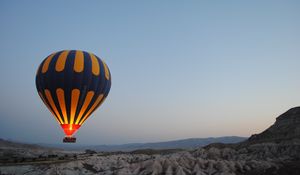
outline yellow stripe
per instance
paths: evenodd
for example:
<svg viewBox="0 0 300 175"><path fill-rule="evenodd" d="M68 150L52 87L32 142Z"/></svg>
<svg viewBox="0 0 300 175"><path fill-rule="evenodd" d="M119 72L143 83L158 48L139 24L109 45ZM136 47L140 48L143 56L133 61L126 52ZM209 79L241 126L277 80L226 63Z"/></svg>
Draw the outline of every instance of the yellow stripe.
<svg viewBox="0 0 300 175"><path fill-rule="evenodd" d="M103 94L102 94L100 95L99 95L96 101L92 106L88 112L86 114L79 124L79 125L83 125L82 124L91 113L95 108L101 100L103 98Z"/></svg>
<svg viewBox="0 0 300 175"><path fill-rule="evenodd" d="M79 113L76 121L75 124L78 124L83 114L86 110L86 109L90 103L92 99L93 95L94 97L94 93L93 91L89 91L86 96L84 103L80 111L80 113Z"/></svg>
<svg viewBox="0 0 300 175"><path fill-rule="evenodd" d="M66 108L65 101L64 90L60 88L59 87L56 91L57 97L59 102L60 108L62 112L64 118L65 124L68 124L68 122Z"/></svg>
<svg viewBox="0 0 300 175"><path fill-rule="evenodd" d="M84 56L82 51L76 51L75 60L74 67L74 71L77 72L82 72L84 68Z"/></svg>
<svg viewBox="0 0 300 175"><path fill-rule="evenodd" d="M92 73L97 76L98 74L99 76L100 69L98 59L94 56L96 55L94 55L90 53L89 53L91 58L92 64Z"/></svg>
<svg viewBox="0 0 300 175"><path fill-rule="evenodd" d="M59 119L61 124L64 124L64 122L63 122L61 117L56 107L51 95L50 91L47 89L43 90L45 91L46 97L48 101L50 104L50 105L54 111L56 115Z"/></svg>
<svg viewBox="0 0 300 175"><path fill-rule="evenodd" d="M106 97L103 97L103 98L99 104L97 105L95 109L97 109L100 105L101 107L101 104L105 101Z"/></svg>
<svg viewBox="0 0 300 175"><path fill-rule="evenodd" d="M110 78L109 71L107 66L105 62L103 61L102 61L104 66L105 74L106 79L109 80Z"/></svg>
<svg viewBox="0 0 300 175"><path fill-rule="evenodd" d="M101 104L105 101L105 97L103 97L103 98L99 104L97 105L96 105L95 109L94 109L95 111L100 105L101 107ZM84 119L81 123L83 124L85 121L89 116L88 114L88 117ZM92 111L90 112L93 112L93 110Z"/></svg>
<svg viewBox="0 0 300 175"><path fill-rule="evenodd" d="M71 105L70 120L70 124L73 124L74 122L74 118L76 111L79 97L80 93L80 90L78 89L74 89L72 90Z"/></svg>
<svg viewBox="0 0 300 175"><path fill-rule="evenodd" d="M56 67L55 68L57 72L63 71L65 67L65 64L69 51L63 51L59 56L56 63Z"/></svg>
<svg viewBox="0 0 300 175"><path fill-rule="evenodd" d="M44 103L48 109L52 114L59 124L60 123L61 123L56 116L50 107L46 102L41 92L37 92L39 93L39 95Z"/></svg>
<svg viewBox="0 0 300 175"><path fill-rule="evenodd" d="M42 73L46 73L48 71L49 65L52 59L55 54L54 52L53 54L52 54L49 56L48 57L45 61L42 68Z"/></svg>

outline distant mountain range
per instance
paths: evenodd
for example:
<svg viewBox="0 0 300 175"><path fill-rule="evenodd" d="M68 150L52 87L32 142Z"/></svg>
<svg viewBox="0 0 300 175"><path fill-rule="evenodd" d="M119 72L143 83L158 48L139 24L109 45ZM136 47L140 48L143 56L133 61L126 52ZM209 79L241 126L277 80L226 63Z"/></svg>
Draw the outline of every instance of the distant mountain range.
<svg viewBox="0 0 300 175"><path fill-rule="evenodd" d="M228 136L224 137L220 137L198 138L192 138L179 140L167 141L163 142L143 143L132 143L128 144L112 145L87 145L65 144L38 144L42 146L60 148L72 150L79 150L90 149L98 151L129 151L141 149L192 149L202 147L212 143L237 143L243 141L247 139L246 137L231 136Z"/></svg>

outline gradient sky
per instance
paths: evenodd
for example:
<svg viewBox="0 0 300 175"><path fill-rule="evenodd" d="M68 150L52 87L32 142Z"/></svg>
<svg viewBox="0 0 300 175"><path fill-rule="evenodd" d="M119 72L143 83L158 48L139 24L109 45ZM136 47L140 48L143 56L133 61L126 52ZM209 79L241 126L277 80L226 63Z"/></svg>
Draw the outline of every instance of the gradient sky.
<svg viewBox="0 0 300 175"><path fill-rule="evenodd" d="M112 75L112 88L106 101L85 123L76 135L79 144L117 144L135 142L152 142L195 137L226 136L231 135L246 136L263 131L273 123L276 117L290 108L300 105L300 1L229 1L173 1L53 1L23 1L1 0L0 5L0 81L0 138L29 142L60 143L64 135L62 130L40 99L36 91L35 82L35 73L42 60L52 52L65 49L78 49L92 52L107 62Z"/></svg>

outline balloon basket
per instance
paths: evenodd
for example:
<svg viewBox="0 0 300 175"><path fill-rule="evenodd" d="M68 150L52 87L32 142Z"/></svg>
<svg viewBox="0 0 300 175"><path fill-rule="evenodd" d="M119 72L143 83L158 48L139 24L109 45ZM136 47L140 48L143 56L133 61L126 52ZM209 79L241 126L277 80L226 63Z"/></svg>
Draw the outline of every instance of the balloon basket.
<svg viewBox="0 0 300 175"><path fill-rule="evenodd" d="M75 143L76 142L76 138L74 137L65 137L63 140L64 143Z"/></svg>

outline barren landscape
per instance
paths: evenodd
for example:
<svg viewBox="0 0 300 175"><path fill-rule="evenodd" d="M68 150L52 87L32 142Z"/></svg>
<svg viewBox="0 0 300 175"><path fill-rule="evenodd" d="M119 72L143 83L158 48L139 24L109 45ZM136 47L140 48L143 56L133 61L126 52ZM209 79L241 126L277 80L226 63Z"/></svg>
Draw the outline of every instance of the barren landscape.
<svg viewBox="0 0 300 175"><path fill-rule="evenodd" d="M175 149L161 150L145 149L128 152L97 152L92 150L78 151L72 151L42 147L37 145L19 144L2 140L1 145L1 158L0 175L21 174L79 174L118 174L122 175L127 174L137 174L144 175L153 174L200 175L207 175L218 174L222 175L247 174L251 175L270 174L279 174L296 175L300 174L300 106L289 110L278 117L273 125L260 134L255 134L245 141L239 143L231 144L214 143L206 146L195 149Z"/></svg>

